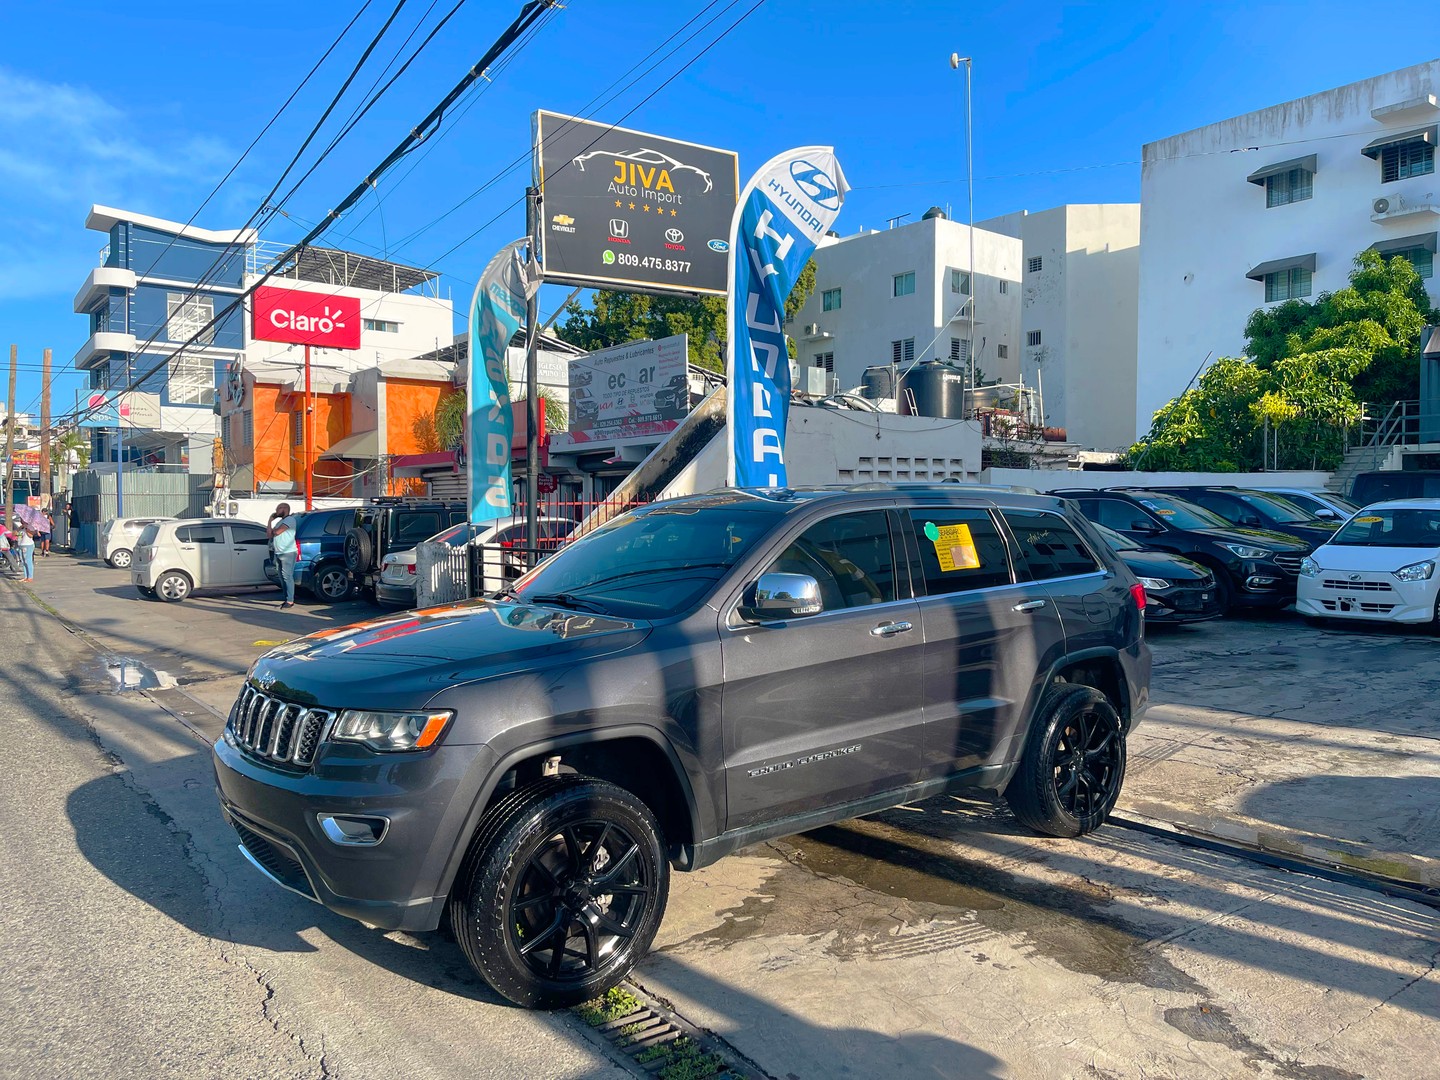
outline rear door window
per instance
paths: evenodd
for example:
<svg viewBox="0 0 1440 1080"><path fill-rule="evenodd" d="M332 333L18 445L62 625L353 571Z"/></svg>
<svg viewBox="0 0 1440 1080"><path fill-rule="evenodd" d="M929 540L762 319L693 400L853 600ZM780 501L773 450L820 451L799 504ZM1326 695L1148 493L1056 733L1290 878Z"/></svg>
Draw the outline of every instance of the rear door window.
<svg viewBox="0 0 1440 1080"><path fill-rule="evenodd" d="M324 535L345 535L355 522L352 514L337 514L329 516L326 520L324 530Z"/></svg>
<svg viewBox="0 0 1440 1080"><path fill-rule="evenodd" d="M265 529L259 526L235 523L230 525L233 541L237 545L247 545L268 546L268 537Z"/></svg>
<svg viewBox="0 0 1440 1080"><path fill-rule="evenodd" d="M411 547L439 532L442 524L440 514L434 511L399 511L394 515L391 545L395 547Z"/></svg>
<svg viewBox="0 0 1440 1080"><path fill-rule="evenodd" d="M1021 564L1032 580L1045 580L1093 573L1102 569L1082 539L1061 515L1048 512L1010 509L1002 512L1018 545Z"/></svg>
<svg viewBox="0 0 1440 1080"><path fill-rule="evenodd" d="M936 508L910 510L911 524L920 553L921 567L927 594L933 596L1013 584L1013 579L1007 547L994 521L985 509Z"/></svg>
<svg viewBox="0 0 1440 1080"><path fill-rule="evenodd" d="M177 527L175 535L177 540L182 543L207 543L220 544L225 542L224 526L217 524L197 524Z"/></svg>

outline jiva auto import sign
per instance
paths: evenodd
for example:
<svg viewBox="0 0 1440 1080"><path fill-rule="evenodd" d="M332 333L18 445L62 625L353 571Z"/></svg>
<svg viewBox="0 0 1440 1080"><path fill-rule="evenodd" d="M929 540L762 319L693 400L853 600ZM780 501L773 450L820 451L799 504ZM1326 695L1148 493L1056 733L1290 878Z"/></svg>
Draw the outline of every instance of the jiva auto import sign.
<svg viewBox="0 0 1440 1080"><path fill-rule="evenodd" d="M253 293L253 335L255 339L336 349L359 349L361 342L360 298L260 285Z"/></svg>

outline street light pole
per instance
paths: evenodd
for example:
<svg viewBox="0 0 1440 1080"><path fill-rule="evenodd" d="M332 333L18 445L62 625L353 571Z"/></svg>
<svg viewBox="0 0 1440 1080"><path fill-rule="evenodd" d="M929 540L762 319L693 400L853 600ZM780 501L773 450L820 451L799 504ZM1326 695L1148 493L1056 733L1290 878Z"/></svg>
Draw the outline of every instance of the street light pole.
<svg viewBox="0 0 1440 1080"><path fill-rule="evenodd" d="M957 69L963 62L965 66L967 187L968 199L969 279L970 289L967 304L968 311L967 330L967 383L970 389L972 406L974 401L975 363L974 328L977 281L975 264L974 217L973 125L972 102L972 58L952 53L950 59L951 69Z"/></svg>

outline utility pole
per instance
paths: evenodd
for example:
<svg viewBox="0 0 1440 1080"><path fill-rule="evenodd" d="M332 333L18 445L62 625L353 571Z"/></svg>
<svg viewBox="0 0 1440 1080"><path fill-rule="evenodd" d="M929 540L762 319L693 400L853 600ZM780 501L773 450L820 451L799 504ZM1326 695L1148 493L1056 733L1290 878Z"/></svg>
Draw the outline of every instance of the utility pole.
<svg viewBox="0 0 1440 1080"><path fill-rule="evenodd" d="M42 506L49 507L52 494L50 451L51 446L50 415L52 349L47 348L43 350L39 461L40 467L40 492Z"/></svg>
<svg viewBox="0 0 1440 1080"><path fill-rule="evenodd" d="M10 350L10 361L6 407L6 440L5 445L6 475L4 492L5 498L4 512L6 521L10 522L13 511L14 467L13 463L14 441L14 434L16 422L15 399L18 361L18 345L12 344Z"/></svg>

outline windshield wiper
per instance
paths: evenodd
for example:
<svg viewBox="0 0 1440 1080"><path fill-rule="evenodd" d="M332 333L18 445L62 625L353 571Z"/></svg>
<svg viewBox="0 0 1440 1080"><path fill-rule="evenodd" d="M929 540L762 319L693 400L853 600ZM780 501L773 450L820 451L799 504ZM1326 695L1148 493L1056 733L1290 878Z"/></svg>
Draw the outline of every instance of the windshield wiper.
<svg viewBox="0 0 1440 1080"><path fill-rule="evenodd" d="M663 572L681 572L697 569L705 569L728 568L733 564L726 562L697 562L677 564L660 565L638 568L585 583L587 588L592 588L597 585L607 584L641 575Z"/></svg>
<svg viewBox="0 0 1440 1080"><path fill-rule="evenodd" d="M525 603L550 605L577 609L603 615L611 614L604 606L567 592L558 592L554 593L541 593L515 597Z"/></svg>

